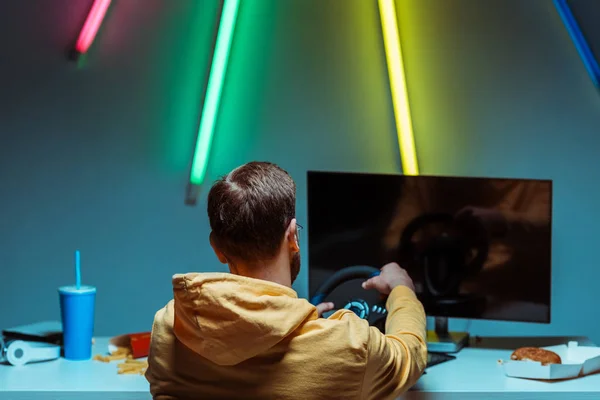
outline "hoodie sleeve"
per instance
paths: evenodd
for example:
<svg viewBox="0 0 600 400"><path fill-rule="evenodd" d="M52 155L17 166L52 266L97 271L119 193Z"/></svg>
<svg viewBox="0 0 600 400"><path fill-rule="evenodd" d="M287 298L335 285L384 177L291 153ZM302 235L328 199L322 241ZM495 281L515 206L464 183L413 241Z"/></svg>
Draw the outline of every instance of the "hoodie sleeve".
<svg viewBox="0 0 600 400"><path fill-rule="evenodd" d="M385 336L376 328L370 326L367 347L367 360L362 392L362 399L390 399L395 398L406 392L421 376L426 366L427 360L426 331L426 316L422 305L412 290L403 286L397 286L390 294L386 304L388 312Z"/></svg>

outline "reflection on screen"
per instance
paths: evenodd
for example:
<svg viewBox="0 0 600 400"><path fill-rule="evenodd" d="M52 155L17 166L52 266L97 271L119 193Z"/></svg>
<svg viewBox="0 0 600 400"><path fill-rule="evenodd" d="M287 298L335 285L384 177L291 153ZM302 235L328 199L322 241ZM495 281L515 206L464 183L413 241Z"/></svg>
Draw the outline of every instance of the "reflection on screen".
<svg viewBox="0 0 600 400"><path fill-rule="evenodd" d="M356 265L382 266L389 262L398 262L411 276L428 315L439 316L537 322L550 322L551 250L551 213L552 181L543 180L499 179L308 172L309 289L312 294L321 282L341 268ZM379 294L363 291L359 282L347 282L336 290L328 299L342 305L355 296L375 303L379 298Z"/></svg>

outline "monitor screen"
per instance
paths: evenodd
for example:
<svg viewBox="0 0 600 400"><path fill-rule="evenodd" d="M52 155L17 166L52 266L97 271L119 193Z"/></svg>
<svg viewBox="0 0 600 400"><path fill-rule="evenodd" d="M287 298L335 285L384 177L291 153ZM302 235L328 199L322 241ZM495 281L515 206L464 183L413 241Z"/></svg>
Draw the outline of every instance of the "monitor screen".
<svg viewBox="0 0 600 400"><path fill-rule="evenodd" d="M308 210L309 290L311 297L321 283L343 268L354 266L371 266L379 268L387 263L396 262L406 269L414 282L417 294L429 316L550 323L552 181L541 180L397 175L327 172L308 172ZM381 300L378 293L361 289L361 280L355 279L339 285L327 298L340 308L357 298L371 304Z"/></svg>

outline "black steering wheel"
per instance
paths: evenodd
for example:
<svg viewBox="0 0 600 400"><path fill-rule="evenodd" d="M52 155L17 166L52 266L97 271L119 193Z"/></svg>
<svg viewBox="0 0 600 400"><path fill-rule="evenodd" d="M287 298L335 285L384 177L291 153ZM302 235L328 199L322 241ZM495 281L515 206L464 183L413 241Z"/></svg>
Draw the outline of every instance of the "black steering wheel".
<svg viewBox="0 0 600 400"><path fill-rule="evenodd" d="M423 284L423 291L420 296L429 303L429 307L442 306L441 314L451 313L447 307L455 306L464 309L471 309L470 314L477 314L476 309L481 309L481 299L475 299L471 296L459 295L460 284L468 277L477 274L483 267L489 252L489 235L484 226L476 219L457 220L452 214L440 213L430 213L421 215L412 220L405 228L401 237L400 248L400 256L401 264L417 277L418 276ZM417 241L413 240L418 233L423 233L423 237ZM432 227L433 233L425 231Z"/></svg>
<svg viewBox="0 0 600 400"><path fill-rule="evenodd" d="M340 269L322 283L315 292L310 299L311 304L316 306L320 303L340 285L351 280L358 279L366 280L371 278L380 274L380 270L371 266L351 266ZM372 325L376 326L382 329L380 325L384 322L387 312L385 308L385 304L368 304L364 299L356 298L348 302L343 308L350 310L360 317L368 321Z"/></svg>

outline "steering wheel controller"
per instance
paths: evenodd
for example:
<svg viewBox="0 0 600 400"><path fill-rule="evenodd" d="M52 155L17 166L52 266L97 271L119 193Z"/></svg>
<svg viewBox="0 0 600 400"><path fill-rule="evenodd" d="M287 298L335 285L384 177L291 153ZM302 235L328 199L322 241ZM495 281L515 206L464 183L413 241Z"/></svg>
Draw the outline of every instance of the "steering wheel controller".
<svg viewBox="0 0 600 400"><path fill-rule="evenodd" d="M487 231L476 221L458 222L451 214L425 214L417 217L406 226L401 237L399 258L402 264L415 273L415 277L423 282L423 291L419 296L428 310L438 316L452 315L457 311L471 315L478 315L485 305L485 298L460 294L459 287L463 280L479 272L487 258L489 249ZM378 275L380 270L371 266L351 266L339 270L322 283L310 300L313 305L319 304L340 285L348 281L356 279L366 280ZM353 311L358 317L368 320L370 324L382 329L387 313L384 303L370 305L363 299L357 298L348 302L343 308ZM415 234L433 224L441 225L443 229L423 244L417 246L413 241Z"/></svg>
<svg viewBox="0 0 600 400"><path fill-rule="evenodd" d="M358 279L366 280L378 275L380 270L370 266L351 266L339 270L322 283L310 300L311 304L316 305L320 303L332 292L339 286L344 283L351 280ZM364 299L356 298L349 301L343 308L351 311L361 318L369 321L369 325L375 325L387 315L387 311L384 304L376 304L370 305Z"/></svg>
<svg viewBox="0 0 600 400"><path fill-rule="evenodd" d="M370 310L369 305L364 299L353 299L344 306L344 309L347 309L353 312L361 318L368 320L372 313L376 317L386 316L387 310L383 307L374 304Z"/></svg>

